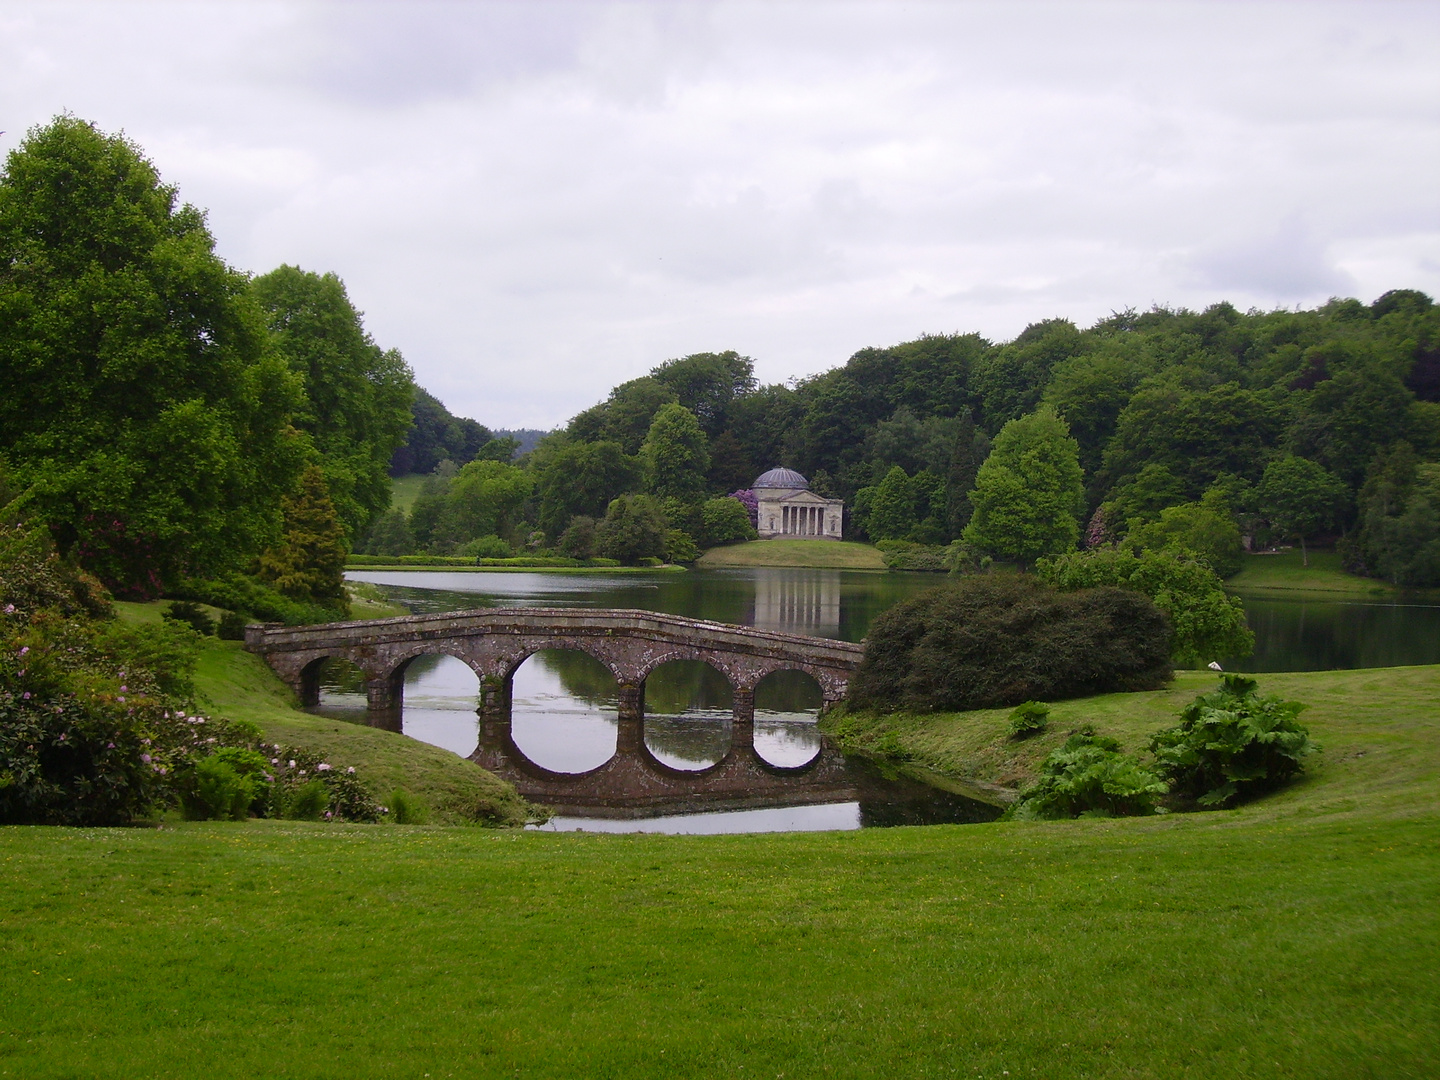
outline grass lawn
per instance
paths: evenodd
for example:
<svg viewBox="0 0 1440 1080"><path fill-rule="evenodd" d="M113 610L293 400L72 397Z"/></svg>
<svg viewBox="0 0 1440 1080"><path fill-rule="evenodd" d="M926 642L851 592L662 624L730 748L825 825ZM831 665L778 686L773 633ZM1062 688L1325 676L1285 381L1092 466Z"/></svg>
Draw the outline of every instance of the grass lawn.
<svg viewBox="0 0 1440 1080"><path fill-rule="evenodd" d="M764 540L731 545L710 549L700 559L697 565L703 568L730 567L790 567L886 570L881 553L871 545L851 541L796 540Z"/></svg>
<svg viewBox="0 0 1440 1080"><path fill-rule="evenodd" d="M345 826L260 821L122 829L0 828L0 1077L972 1077L1434 1077L1440 1070L1440 667L1262 676L1262 687L1313 703L1305 718L1326 751L1301 784L1241 810L1143 819L906 828L849 833L703 837L533 833L441 827ZM1135 745L1212 677L1188 673L1169 692L1101 697L1056 707L1052 728L1085 719ZM225 713L288 722L267 670L214 651L201 679ZM939 766L955 766L964 745L996 753L995 712L936 717L932 746L906 728L896 738ZM978 771L995 779L1010 775L998 760ZM1015 752L1034 757L1059 731Z"/></svg>
<svg viewBox="0 0 1440 1080"><path fill-rule="evenodd" d="M1302 552L1297 548L1270 554L1245 554L1241 571L1227 580L1226 587L1246 591L1273 591L1345 594L1356 598L1393 595L1396 591L1389 583L1348 573L1342 568L1339 555L1333 550L1309 551L1309 567L1303 565Z"/></svg>
<svg viewBox="0 0 1440 1080"><path fill-rule="evenodd" d="M408 515L423 487L424 483L429 477L424 475L408 475L391 479L391 507L398 509Z"/></svg>

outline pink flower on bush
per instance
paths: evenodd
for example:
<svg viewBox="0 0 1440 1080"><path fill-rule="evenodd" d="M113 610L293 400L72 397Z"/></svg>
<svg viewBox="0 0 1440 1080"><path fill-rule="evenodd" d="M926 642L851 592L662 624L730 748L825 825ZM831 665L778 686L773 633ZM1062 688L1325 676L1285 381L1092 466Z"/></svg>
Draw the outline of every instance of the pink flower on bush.
<svg viewBox="0 0 1440 1080"><path fill-rule="evenodd" d="M347 773L352 775L356 772L355 768L352 766L347 768Z"/></svg>
<svg viewBox="0 0 1440 1080"><path fill-rule="evenodd" d="M18 656L25 656L30 650L29 646L23 646L19 651Z"/></svg>
<svg viewBox="0 0 1440 1080"><path fill-rule="evenodd" d="M320 772L327 771L331 769L330 765L326 763L320 763L315 769Z"/></svg>
<svg viewBox="0 0 1440 1080"><path fill-rule="evenodd" d="M147 754L142 754L141 757L142 762L148 764L151 762L151 755Z"/></svg>

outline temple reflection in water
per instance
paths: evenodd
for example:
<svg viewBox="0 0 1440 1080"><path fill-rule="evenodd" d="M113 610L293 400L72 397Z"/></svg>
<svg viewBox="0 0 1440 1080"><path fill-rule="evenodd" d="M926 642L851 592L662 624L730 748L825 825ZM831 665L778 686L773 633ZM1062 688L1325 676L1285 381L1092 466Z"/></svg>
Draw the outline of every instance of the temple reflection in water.
<svg viewBox="0 0 1440 1080"><path fill-rule="evenodd" d="M822 637L838 637L840 628L841 572L837 570L814 570L800 572L789 570L783 573L762 573L756 576L751 624L757 628Z"/></svg>

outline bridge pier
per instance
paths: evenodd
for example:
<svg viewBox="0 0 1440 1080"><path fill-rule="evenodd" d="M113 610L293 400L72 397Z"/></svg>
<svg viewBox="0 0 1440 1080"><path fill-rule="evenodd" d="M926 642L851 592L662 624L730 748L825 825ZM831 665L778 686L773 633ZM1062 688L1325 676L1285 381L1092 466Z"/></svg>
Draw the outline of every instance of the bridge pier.
<svg viewBox="0 0 1440 1080"><path fill-rule="evenodd" d="M619 717L622 722L627 720L642 721L644 716L645 700L645 693L644 682L637 684L621 683L618 688Z"/></svg>
<svg viewBox="0 0 1440 1080"><path fill-rule="evenodd" d="M503 719L508 725L512 714L513 676L483 676L480 681L480 702L476 712L484 718Z"/></svg>
<svg viewBox="0 0 1440 1080"><path fill-rule="evenodd" d="M403 704L403 671L397 674L365 679L365 683L368 709L371 713L399 712ZM316 699L314 703L318 703L318 682Z"/></svg>
<svg viewBox="0 0 1440 1080"><path fill-rule="evenodd" d="M732 715L731 754L741 751L753 751L754 739L755 689L736 689L732 690Z"/></svg>

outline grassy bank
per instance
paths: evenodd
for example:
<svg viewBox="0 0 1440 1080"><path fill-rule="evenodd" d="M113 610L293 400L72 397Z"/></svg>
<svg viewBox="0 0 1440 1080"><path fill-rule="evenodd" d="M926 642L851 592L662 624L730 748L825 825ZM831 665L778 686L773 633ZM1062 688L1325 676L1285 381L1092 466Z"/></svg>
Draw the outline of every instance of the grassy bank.
<svg viewBox="0 0 1440 1080"><path fill-rule="evenodd" d="M1440 1068L1439 814L1436 809L1440 668L1266 677L1265 686L1315 703L1307 717L1327 752L1307 780L1281 795L1235 811L1145 819L872 830L858 833L717 837L619 836L272 822L113 830L0 828L0 1077L686 1076L1429 1077ZM1071 703L1138 737L1173 704L1157 694ZM232 690L258 714L281 708L257 688Z"/></svg>
<svg viewBox="0 0 1440 1080"><path fill-rule="evenodd" d="M1396 591L1389 583L1348 573L1342 568L1339 555L1333 550L1309 551L1309 567L1305 566L1300 549L1292 549L1270 554L1245 554L1241 571L1226 581L1227 587L1243 591L1305 592L1335 594L1337 599L1346 596L1358 598L1394 595Z"/></svg>
<svg viewBox="0 0 1440 1080"><path fill-rule="evenodd" d="M852 542L812 540L762 540L711 549L702 556L697 565L703 568L738 567L785 567L884 570L886 566L880 552L870 545Z"/></svg>
<svg viewBox="0 0 1440 1080"><path fill-rule="evenodd" d="M1375 797L1440 805L1436 785L1440 780L1440 666L1256 675L1262 692L1305 702L1309 707L1302 717L1325 751L1309 761L1305 778L1285 792L1270 799L1267 805L1301 801L1314 808L1316 798L1348 803ZM1088 724L1148 761L1147 741L1155 731L1175 724L1180 709L1198 694L1214 687L1218 679L1209 672L1178 672L1173 683L1163 690L1098 696L1053 704L1047 731L1019 742L1006 737L1008 709L922 715L829 714L821 725L848 747L910 762L969 783L1012 790L1033 779L1043 758L1082 725Z"/></svg>

